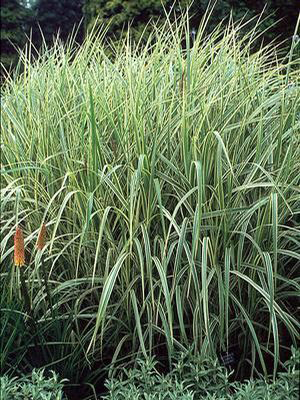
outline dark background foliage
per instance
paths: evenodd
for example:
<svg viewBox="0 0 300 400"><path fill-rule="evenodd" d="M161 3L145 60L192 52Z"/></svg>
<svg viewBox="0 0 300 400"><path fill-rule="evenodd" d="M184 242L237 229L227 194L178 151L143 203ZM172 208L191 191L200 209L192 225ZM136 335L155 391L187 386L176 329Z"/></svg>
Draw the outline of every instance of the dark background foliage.
<svg viewBox="0 0 300 400"><path fill-rule="evenodd" d="M167 12L172 11L171 15L178 14L190 4L191 24L196 30L205 11L213 2L206 0L182 0L178 1L168 0L161 2L161 0L130 0L126 1L118 0L86 0L84 8L87 29L92 27L96 19L98 24L101 24L110 21L109 35L118 36L123 29L127 30L128 22L132 21L131 28L137 32L141 32L147 23L152 18L156 19L159 18L164 19L165 13L161 4L163 4ZM244 17L249 19L259 14L264 10L264 17L268 19L260 27L261 31L267 28L271 28L264 36L267 41L277 38L282 40L291 36L294 30L299 10L299 6L296 0L272 0L268 1L252 0L218 0L214 6L214 11L211 17L209 27L211 30L220 22L229 18L231 11L234 20L239 20ZM276 22L276 26L270 27Z"/></svg>
<svg viewBox="0 0 300 400"><path fill-rule="evenodd" d="M190 4L191 22L191 28L197 29L201 18L209 5L209 0L194 0L191 5L191 0L129 0L125 1L119 0L1 0L1 59L3 66L7 69L16 64L18 57L16 48L22 48L27 40L26 36L31 33L33 42L38 49L42 45L42 38L39 27L41 27L46 43L51 44L53 37L59 33L60 38L65 41L75 27L82 21L76 35L76 41L81 43L85 32L91 29L95 22L100 26L109 22L108 37L114 39L126 34L129 24L134 39L138 40L149 21L159 19L163 22L165 18L165 13L162 4L167 12L171 11L170 17L174 19L183 10ZM252 0L217 0L208 28L210 31L223 20L227 20L231 12L235 21L244 17L248 19L264 11L265 20L260 27L261 30L271 28L262 36L265 42L275 39L279 40L290 39L293 33L299 11L298 0L272 0L268 1ZM151 25L146 30L150 31Z"/></svg>
<svg viewBox="0 0 300 400"><path fill-rule="evenodd" d="M12 64L17 63L17 54L16 47L22 48L27 40L25 35L31 22L31 12L27 9L17 0L1 0L1 62L7 69Z"/></svg>
<svg viewBox="0 0 300 400"><path fill-rule="evenodd" d="M32 25L33 31L33 37L36 42L41 43L40 26L44 37L47 43L51 43L53 36L58 34L63 41L66 41L68 37L72 32L74 26L78 26L83 18L83 10L84 0L38 0L32 7L33 16L34 16ZM81 24L76 39L80 42L82 41L84 33L83 24Z"/></svg>

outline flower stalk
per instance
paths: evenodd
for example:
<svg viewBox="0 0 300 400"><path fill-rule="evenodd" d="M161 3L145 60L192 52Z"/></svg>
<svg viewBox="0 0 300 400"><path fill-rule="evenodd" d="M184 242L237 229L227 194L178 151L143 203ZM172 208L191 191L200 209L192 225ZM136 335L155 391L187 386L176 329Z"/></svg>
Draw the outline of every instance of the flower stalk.
<svg viewBox="0 0 300 400"><path fill-rule="evenodd" d="M50 307L52 317L53 319L53 307L48 282L48 278L45 266L44 260L44 256L42 253L41 258L42 271L44 282L46 297L47 301ZM38 237L36 246L38 251L42 252L45 246L46 242L46 232L47 234L46 225L42 224Z"/></svg>
<svg viewBox="0 0 300 400"><path fill-rule="evenodd" d="M14 237L14 265L20 269L21 292L24 302L25 308L29 317L28 322L31 328L37 333L37 329L34 318L31 305L30 298L27 287L25 279L25 273L23 268L19 268L25 266L25 260L24 239L22 230L18 225ZM36 337L34 335L34 339L37 345Z"/></svg>

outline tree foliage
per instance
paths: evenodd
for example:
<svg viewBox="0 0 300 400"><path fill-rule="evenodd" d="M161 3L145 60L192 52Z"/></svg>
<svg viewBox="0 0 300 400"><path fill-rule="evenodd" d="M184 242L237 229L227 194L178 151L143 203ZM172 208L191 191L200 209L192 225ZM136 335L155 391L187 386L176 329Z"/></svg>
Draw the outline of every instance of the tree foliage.
<svg viewBox="0 0 300 400"><path fill-rule="evenodd" d="M127 31L130 22L130 27L133 37L138 39L141 33L145 28L146 24L152 19L156 20L159 18L164 21L166 13L172 10L171 16L176 16L177 13L189 6L191 16L191 24L195 29L199 25L200 21L208 7L212 7L212 1L208 0L175 0L131 0L124 1L122 0L86 0L84 8L86 28L91 29L95 24L100 25L109 23L108 35L112 37L119 37ZM208 26L208 30L212 30L219 22L228 20L231 14L235 21L242 19L249 20L263 12L263 21L260 26L261 31L268 30L264 34L264 38L267 42L276 38L281 39L290 37L293 33L298 15L297 9L297 0L274 0L270 1L250 0L217 0L214 5L214 10Z"/></svg>
<svg viewBox="0 0 300 400"><path fill-rule="evenodd" d="M42 38L40 34L40 30L42 31L45 42L49 44L53 43L53 38L58 34L63 41L66 41L69 36L72 32L75 26L78 26L83 18L82 8L85 0L37 0L33 8L34 15L33 34L34 41L38 44L40 44ZM80 42L83 38L83 24L82 24L78 31L76 39Z"/></svg>
<svg viewBox="0 0 300 400"><path fill-rule="evenodd" d="M22 48L26 41L26 35L32 30L32 41L38 49L43 41L40 31L42 31L45 42L51 46L54 37L59 33L60 38L65 42L74 29L74 25L78 25L83 20L76 34L76 41L81 43L86 31L91 29L95 25L108 25L107 37L114 39L119 38L125 35L129 26L134 39L138 40L146 28L146 34L142 37L146 38L151 29L150 21L165 21L166 13L170 13L170 18L174 19L189 5L191 18L191 28L197 29L201 19L207 9L212 3L208 0L140 0L42 0L1 0L1 59L3 66L7 69L16 64L18 57L17 48ZM264 10L264 17L266 18L260 26L261 31L268 29L263 36L265 42L277 38L281 40L292 36L298 15L297 0L274 0L270 1L250 0L217 0L207 28L209 32L220 22L226 20L232 15L235 21L243 18L250 19ZM1 68L1 76L3 72Z"/></svg>
<svg viewBox="0 0 300 400"><path fill-rule="evenodd" d="M3 67L8 70L17 63L18 55L16 48L22 48L26 41L26 34L29 30L29 26L31 19L31 15L29 11L16 0L2 0L1 3L1 61L2 65L1 70L1 77L4 72Z"/></svg>
<svg viewBox="0 0 300 400"><path fill-rule="evenodd" d="M163 1L159 0L143 0L139 1L131 0L128 1L116 0L107 1L103 0L86 0L84 9L85 17L86 30L91 29L95 23L99 26L109 24L108 35L114 38L119 38L126 33L129 26L132 33L135 38L138 39L148 23L152 20L165 19L165 13L173 10L173 15L181 12L182 8L188 6L189 1L186 0L178 1L176 5L172 0ZM147 30L151 30L150 26Z"/></svg>

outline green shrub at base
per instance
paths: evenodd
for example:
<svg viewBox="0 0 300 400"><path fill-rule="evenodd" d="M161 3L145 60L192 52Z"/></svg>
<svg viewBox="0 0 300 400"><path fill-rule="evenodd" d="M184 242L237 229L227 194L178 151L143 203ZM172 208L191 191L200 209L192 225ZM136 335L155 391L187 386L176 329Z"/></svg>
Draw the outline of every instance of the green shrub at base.
<svg viewBox="0 0 300 400"><path fill-rule="evenodd" d="M229 379L230 373L215 360L209 358L203 359L199 356L195 356L188 352L181 352L176 358L171 371L165 375L158 372L158 363L153 357L145 360L138 359L135 368L129 369L123 368L120 373L106 381L106 386L108 393L98 400L194 400L245 400L249 399L262 400L297 400L299 396L299 367L300 351L292 348L292 358L285 363L286 372L279 373L276 381L269 383L262 379L250 380L243 383L238 382L230 383ZM62 391L65 380L60 380L57 374L51 370L52 376L47 378L44 373L44 369L34 370L30 378L11 378L4 376L0 378L1 400L67 400Z"/></svg>
<svg viewBox="0 0 300 400"><path fill-rule="evenodd" d="M259 400L297 400L299 396L299 364L300 354L299 350L292 349L292 358L285 363L286 371L278 374L278 379L271 383L261 379L230 383L229 379L230 373L215 360L209 359L203 360L199 357L188 355L188 361L185 353L181 353L171 372L164 376L160 374L156 368L158 364L153 358L143 361L138 359L136 368L128 370L124 369L118 379L111 379L105 384L110 394L102 398L106 400L181 400ZM185 360L184 365L181 360Z"/></svg>
<svg viewBox="0 0 300 400"><path fill-rule="evenodd" d="M44 369L33 370L30 378L10 378L7 376L0 377L1 400L65 400L66 398L63 394L62 387L63 389L63 381L59 380L55 372L51 371L52 376L47 378L44 374Z"/></svg>

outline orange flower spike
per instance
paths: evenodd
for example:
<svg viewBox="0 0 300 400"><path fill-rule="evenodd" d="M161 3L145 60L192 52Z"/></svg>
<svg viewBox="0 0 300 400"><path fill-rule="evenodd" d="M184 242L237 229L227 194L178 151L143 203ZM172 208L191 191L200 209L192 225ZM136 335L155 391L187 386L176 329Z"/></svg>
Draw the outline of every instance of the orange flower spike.
<svg viewBox="0 0 300 400"><path fill-rule="evenodd" d="M18 227L17 226L16 231L14 238L14 265L20 267L25 265L25 261L24 242L23 233L21 229Z"/></svg>
<svg viewBox="0 0 300 400"><path fill-rule="evenodd" d="M46 225L44 224L42 224L37 241L37 242L36 246L38 250L42 250L44 248L46 239Z"/></svg>

